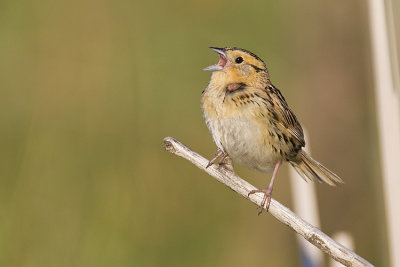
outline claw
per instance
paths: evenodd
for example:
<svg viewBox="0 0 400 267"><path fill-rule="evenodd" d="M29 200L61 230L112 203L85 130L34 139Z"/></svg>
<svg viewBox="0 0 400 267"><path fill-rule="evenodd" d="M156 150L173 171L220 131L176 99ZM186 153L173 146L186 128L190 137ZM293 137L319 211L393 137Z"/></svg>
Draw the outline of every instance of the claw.
<svg viewBox="0 0 400 267"><path fill-rule="evenodd" d="M215 160L214 158L214 160L210 160L208 164L207 163L206 168L210 167L213 163Z"/></svg>
<svg viewBox="0 0 400 267"><path fill-rule="evenodd" d="M263 193L264 195L263 199L258 209L258 214L259 216L262 212L265 206L266 211L268 212L269 208L271 202L272 188L268 187L270 188L264 189L253 190L248 193L248 196L255 193Z"/></svg>

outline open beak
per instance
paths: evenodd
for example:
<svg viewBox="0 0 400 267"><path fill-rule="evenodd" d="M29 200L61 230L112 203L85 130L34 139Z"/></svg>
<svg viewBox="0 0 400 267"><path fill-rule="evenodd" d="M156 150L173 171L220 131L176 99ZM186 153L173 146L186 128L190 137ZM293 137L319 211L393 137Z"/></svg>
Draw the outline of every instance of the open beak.
<svg viewBox="0 0 400 267"><path fill-rule="evenodd" d="M203 70L208 71L218 71L223 69L226 65L228 63L227 56L224 50L225 50L224 48L210 47L208 47L217 53L219 54L219 61L217 64L209 66L203 69Z"/></svg>

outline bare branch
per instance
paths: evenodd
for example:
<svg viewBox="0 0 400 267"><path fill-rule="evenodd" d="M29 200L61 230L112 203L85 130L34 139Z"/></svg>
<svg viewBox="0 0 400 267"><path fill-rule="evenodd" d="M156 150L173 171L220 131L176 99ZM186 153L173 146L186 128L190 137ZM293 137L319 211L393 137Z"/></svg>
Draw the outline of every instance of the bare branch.
<svg viewBox="0 0 400 267"><path fill-rule="evenodd" d="M316 227L303 220L290 210L272 198L268 212L280 221L288 226L322 251L326 253L337 261L347 266L373 266L373 265L355 253L335 241ZM213 165L206 169L208 160L175 139L170 137L165 137L163 144L164 148L171 153L187 159L199 168L203 170L216 179L255 204L260 205L262 200L262 194L253 194L248 197L248 193L256 188L235 174L232 167L229 163L223 167Z"/></svg>

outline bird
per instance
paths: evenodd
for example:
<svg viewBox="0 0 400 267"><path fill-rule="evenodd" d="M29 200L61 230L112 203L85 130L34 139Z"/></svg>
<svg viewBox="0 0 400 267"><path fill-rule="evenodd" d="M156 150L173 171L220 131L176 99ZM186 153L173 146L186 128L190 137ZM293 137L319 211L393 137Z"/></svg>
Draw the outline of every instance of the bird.
<svg viewBox="0 0 400 267"><path fill-rule="evenodd" d="M202 114L213 140L217 147L215 155L208 163L206 167L210 166L219 158L219 165L223 164L225 158L229 156L233 161L250 169L254 169L263 173L273 173L268 188L249 191L248 197L252 194L263 193L263 199L258 209L258 216L262 213L264 206L268 213L275 179L279 168L284 162L288 162L299 174L304 180L324 182L332 186L344 182L341 178L314 159L304 151L305 143L303 130L299 121L288 105L280 90L272 84L266 64L255 54L245 49L234 47L209 47L220 56L218 63L203 69L212 72L210 81L201 96L201 106Z"/></svg>

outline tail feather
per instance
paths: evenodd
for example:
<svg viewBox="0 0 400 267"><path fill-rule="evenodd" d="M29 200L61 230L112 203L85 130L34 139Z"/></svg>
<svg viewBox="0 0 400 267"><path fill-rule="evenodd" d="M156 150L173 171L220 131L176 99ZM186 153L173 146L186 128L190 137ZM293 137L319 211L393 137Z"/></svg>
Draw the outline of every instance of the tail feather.
<svg viewBox="0 0 400 267"><path fill-rule="evenodd" d="M300 151L300 160L296 162L290 160L290 163L304 180L308 180L313 181L317 180L320 182L324 182L334 187L338 183L343 183L343 180L334 173L308 155L305 151Z"/></svg>

